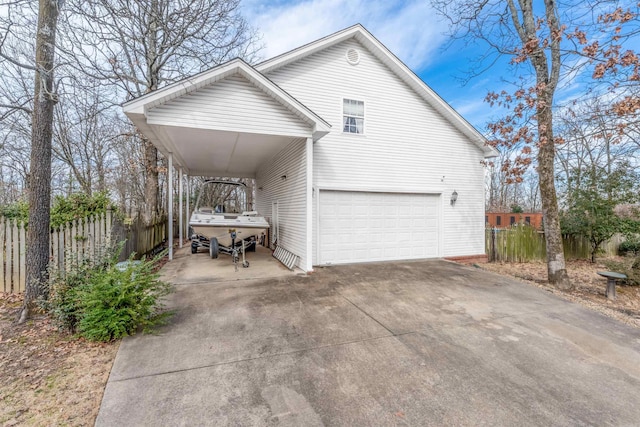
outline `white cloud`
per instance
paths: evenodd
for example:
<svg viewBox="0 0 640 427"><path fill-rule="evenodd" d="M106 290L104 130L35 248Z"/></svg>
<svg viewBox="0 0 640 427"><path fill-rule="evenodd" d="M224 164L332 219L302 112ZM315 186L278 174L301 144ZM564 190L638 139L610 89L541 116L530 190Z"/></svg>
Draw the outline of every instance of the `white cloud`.
<svg viewBox="0 0 640 427"><path fill-rule="evenodd" d="M265 44L264 57L269 58L315 40L359 22L413 70L419 71L429 64L446 38L443 34L446 30L446 24L430 8L427 1L421 0L374 2L363 0L309 0L298 2L276 2L265 0L248 0L243 3L243 9L246 17L263 35L263 40Z"/></svg>

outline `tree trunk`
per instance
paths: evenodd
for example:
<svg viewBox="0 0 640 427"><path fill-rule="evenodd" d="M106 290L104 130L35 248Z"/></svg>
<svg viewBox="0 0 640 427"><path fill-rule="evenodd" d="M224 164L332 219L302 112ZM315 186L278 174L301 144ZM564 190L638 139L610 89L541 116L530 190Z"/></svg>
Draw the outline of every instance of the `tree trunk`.
<svg viewBox="0 0 640 427"><path fill-rule="evenodd" d="M157 149L150 141L143 137L143 142L145 149L144 154L145 152L145 175L144 188L145 192L144 209L144 220L147 225L151 224L155 219L159 217L159 200L158 169L158 160Z"/></svg>
<svg viewBox="0 0 640 427"><path fill-rule="evenodd" d="M539 184L542 206L547 257L548 281L564 291L572 288L566 269L562 238L560 226L558 205L555 184L554 162L555 156L555 149L552 122L551 100L549 95L540 95L545 98L540 100L537 114L540 145L538 152L538 166Z"/></svg>
<svg viewBox="0 0 640 427"><path fill-rule="evenodd" d="M31 315L39 298L47 298L50 231L51 171L53 115L56 98L54 92L53 75L55 51L55 40L58 16L62 0L40 0L36 41L36 60L34 105L32 119L32 138L30 162L29 195L29 220L26 247L26 291L23 305L18 318L19 323L25 322Z"/></svg>
<svg viewBox="0 0 640 427"><path fill-rule="evenodd" d="M160 214L159 192L158 155L157 148L147 139L143 137L143 142L145 150L145 166L146 170L144 188L145 186L144 217L145 223L149 226ZM155 0L152 0L150 4L150 11L147 38L147 43L149 48L146 54L147 74L147 93L157 90L159 78L159 67L157 53L158 48L157 43L159 29L158 24L159 3ZM169 209L173 209L170 205Z"/></svg>
<svg viewBox="0 0 640 427"><path fill-rule="evenodd" d="M246 178L248 179L243 179L244 184L245 182L246 188L246 210L251 211L255 210L254 209L254 192L255 184L254 186L255 180L252 178Z"/></svg>
<svg viewBox="0 0 640 427"><path fill-rule="evenodd" d="M507 0L513 22L524 47L531 50L527 57L535 70L537 99L536 116L538 131L538 172L544 224L547 258L548 281L564 291L573 288L566 270L555 183L554 163L556 151L553 130L553 104L555 91L559 80L562 62L559 37L551 37L548 47L542 47L537 32L539 28L533 8L533 2L529 0L517 2L522 9L519 13L514 0ZM555 0L544 0L546 22L551 32L561 33Z"/></svg>

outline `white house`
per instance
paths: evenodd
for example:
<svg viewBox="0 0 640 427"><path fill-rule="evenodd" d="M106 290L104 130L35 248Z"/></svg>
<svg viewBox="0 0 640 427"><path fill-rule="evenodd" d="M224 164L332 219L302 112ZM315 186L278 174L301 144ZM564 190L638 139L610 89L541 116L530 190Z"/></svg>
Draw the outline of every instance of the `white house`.
<svg viewBox="0 0 640 427"><path fill-rule="evenodd" d="M392 53L360 25L356 25L251 67L239 58L126 103L123 111L169 160L175 168L188 175L251 177L256 179L256 209L269 220L280 246L299 257L298 266L308 272L316 265L406 259L471 257L484 256L484 170L481 161L496 154L483 137Z"/></svg>

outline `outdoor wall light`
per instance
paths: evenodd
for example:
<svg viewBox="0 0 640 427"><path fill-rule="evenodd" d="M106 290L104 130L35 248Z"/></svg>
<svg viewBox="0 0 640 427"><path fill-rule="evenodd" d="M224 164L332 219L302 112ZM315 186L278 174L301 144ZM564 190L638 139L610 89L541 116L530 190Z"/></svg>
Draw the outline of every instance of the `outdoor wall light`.
<svg viewBox="0 0 640 427"><path fill-rule="evenodd" d="M281 178L281 180L285 181L287 179L287 175L282 175Z"/></svg>
<svg viewBox="0 0 640 427"><path fill-rule="evenodd" d="M454 190L451 196L450 202L452 206L455 205L456 202L458 197L458 193Z"/></svg>

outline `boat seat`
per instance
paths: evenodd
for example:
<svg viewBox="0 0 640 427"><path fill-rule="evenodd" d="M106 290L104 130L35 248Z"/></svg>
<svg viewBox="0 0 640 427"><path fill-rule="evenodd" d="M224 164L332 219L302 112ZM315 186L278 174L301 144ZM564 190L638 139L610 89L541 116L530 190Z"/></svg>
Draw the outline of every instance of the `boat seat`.
<svg viewBox="0 0 640 427"><path fill-rule="evenodd" d="M214 213L214 209L211 207L200 207L198 210L198 212L209 214L213 214Z"/></svg>

